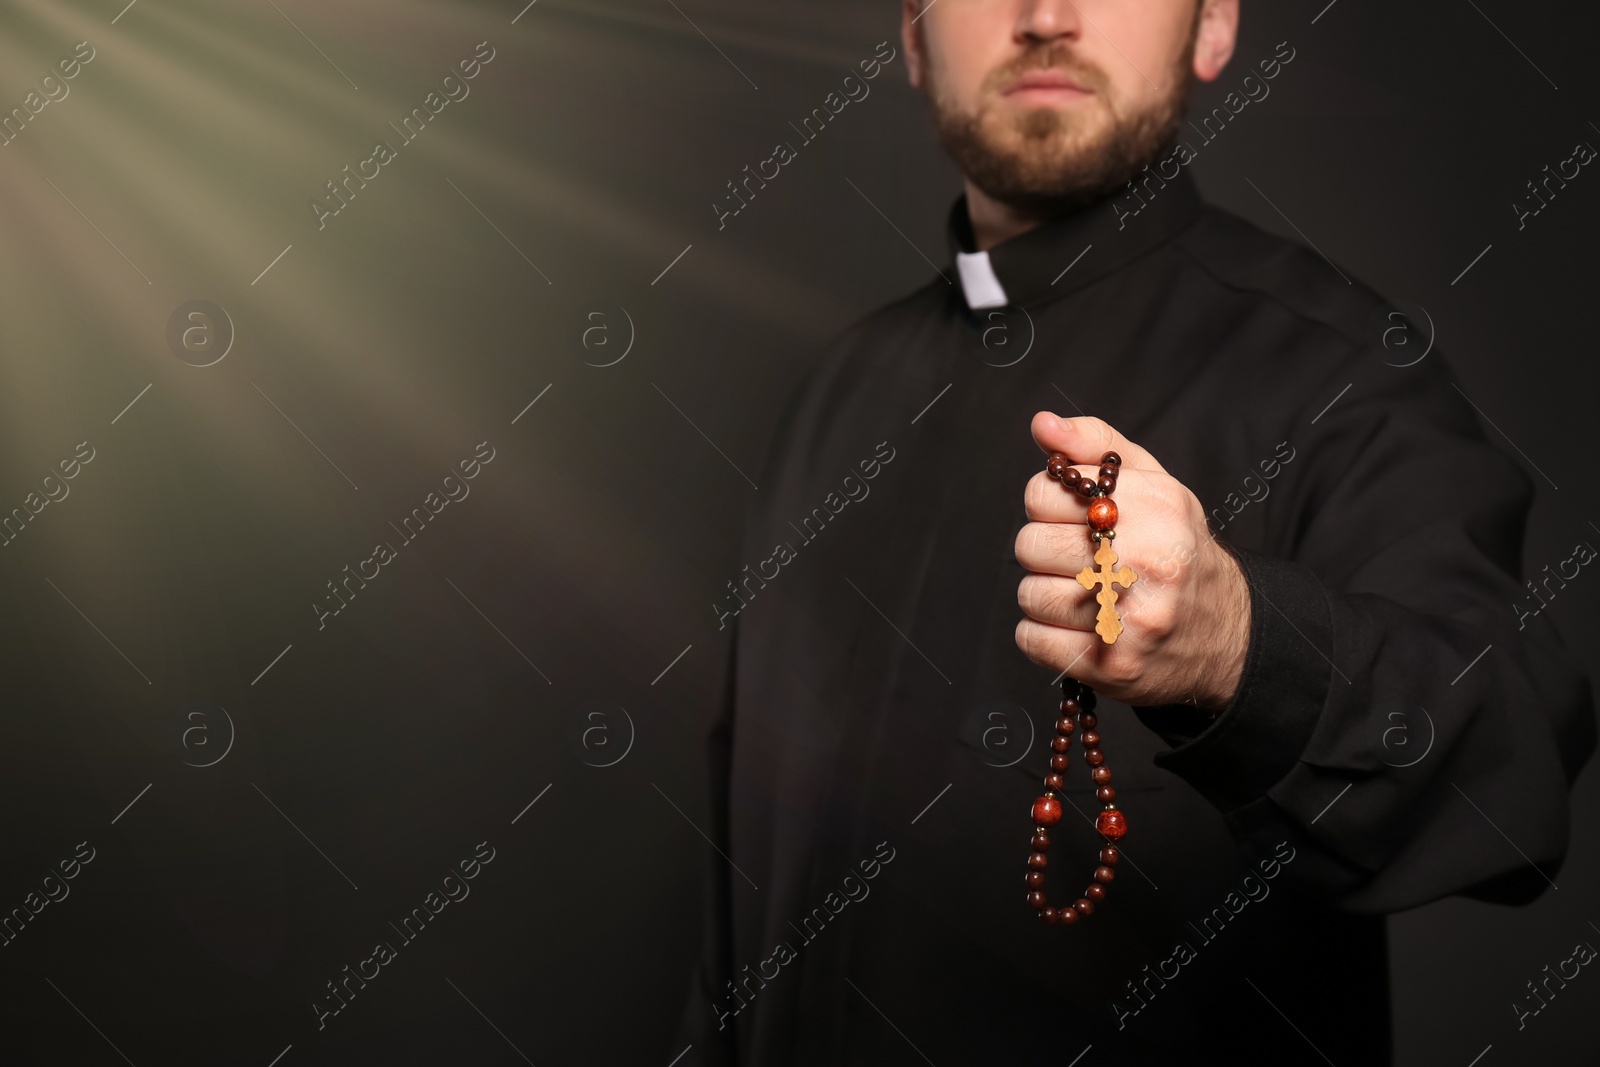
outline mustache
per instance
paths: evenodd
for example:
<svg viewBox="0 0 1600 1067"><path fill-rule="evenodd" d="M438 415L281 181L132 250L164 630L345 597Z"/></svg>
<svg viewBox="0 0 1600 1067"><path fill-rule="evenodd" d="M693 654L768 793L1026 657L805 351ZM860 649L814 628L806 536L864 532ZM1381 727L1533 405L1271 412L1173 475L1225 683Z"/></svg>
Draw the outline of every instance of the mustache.
<svg viewBox="0 0 1600 1067"><path fill-rule="evenodd" d="M1083 87L1095 92L1102 92L1109 83L1109 79L1100 68L1083 60L1058 42L1034 48L1020 56L992 70L985 79L984 86L985 90L1004 91L1025 73L1037 70L1053 70L1062 73Z"/></svg>

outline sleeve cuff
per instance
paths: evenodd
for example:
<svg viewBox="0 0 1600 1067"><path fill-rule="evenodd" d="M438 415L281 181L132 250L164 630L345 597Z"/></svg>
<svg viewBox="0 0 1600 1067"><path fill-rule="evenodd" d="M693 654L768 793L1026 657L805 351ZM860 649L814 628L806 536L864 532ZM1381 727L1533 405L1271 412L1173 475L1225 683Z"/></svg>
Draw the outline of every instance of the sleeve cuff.
<svg viewBox="0 0 1600 1067"><path fill-rule="evenodd" d="M1205 714L1186 704L1133 709L1140 720L1173 747L1154 756L1155 765L1180 776L1225 814L1261 797L1292 770L1307 745L1321 715L1330 690L1332 666L1319 649L1333 648L1331 612L1325 587L1307 566L1224 544L1240 564L1250 590L1251 621L1246 658L1237 694L1227 707L1207 722Z"/></svg>

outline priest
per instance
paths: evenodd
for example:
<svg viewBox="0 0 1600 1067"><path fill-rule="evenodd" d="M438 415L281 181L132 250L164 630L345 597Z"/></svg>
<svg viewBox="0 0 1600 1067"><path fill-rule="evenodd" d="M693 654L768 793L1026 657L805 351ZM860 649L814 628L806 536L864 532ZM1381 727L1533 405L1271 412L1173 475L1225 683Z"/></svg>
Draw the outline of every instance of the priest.
<svg viewBox="0 0 1600 1067"><path fill-rule="evenodd" d="M1389 1064L1391 1026L1384 915L1454 895L1516 905L1548 889L1568 846L1570 785L1596 744L1590 682L1542 616L1524 611L1520 551L1534 483L1486 438L1438 354L1397 368L1372 350L1370 323L1410 325L1325 257L1201 202L1185 169L1146 167L1173 157L1191 81L1217 79L1233 53L1239 0L902 0L905 64L966 184L948 215L948 258L924 286L843 331L783 408L746 522L740 559L770 558L862 455L893 448L895 460L734 617L723 709L709 738L713 822L705 945L679 1039L685 1065L1060 1063L1169 1064Z"/></svg>

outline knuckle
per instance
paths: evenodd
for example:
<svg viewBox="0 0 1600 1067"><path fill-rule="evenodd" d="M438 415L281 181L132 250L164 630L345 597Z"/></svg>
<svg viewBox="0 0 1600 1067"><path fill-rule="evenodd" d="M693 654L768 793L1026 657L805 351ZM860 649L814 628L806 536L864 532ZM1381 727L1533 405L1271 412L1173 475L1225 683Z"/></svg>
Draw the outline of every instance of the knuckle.
<svg viewBox="0 0 1600 1067"><path fill-rule="evenodd" d="M1048 502L1046 492L1050 485L1047 475L1041 473L1037 473L1030 478L1025 487L1024 496L1024 502L1025 508L1030 517L1035 517L1046 513Z"/></svg>
<svg viewBox="0 0 1600 1067"><path fill-rule="evenodd" d="M1038 663L1042 654L1042 629L1030 619L1024 619L1019 621L1015 630L1015 641L1019 649L1026 657Z"/></svg>

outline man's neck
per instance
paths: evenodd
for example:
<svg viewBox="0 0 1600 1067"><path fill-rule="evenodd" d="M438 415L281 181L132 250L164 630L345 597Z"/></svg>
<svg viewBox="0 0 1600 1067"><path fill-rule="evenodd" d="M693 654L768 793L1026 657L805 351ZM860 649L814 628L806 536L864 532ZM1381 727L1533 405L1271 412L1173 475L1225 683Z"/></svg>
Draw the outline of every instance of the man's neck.
<svg viewBox="0 0 1600 1067"><path fill-rule="evenodd" d="M967 179L965 186L967 208L977 251L985 251L1011 238L1036 228L1043 220L1035 216L1021 213L1012 207L994 199Z"/></svg>

